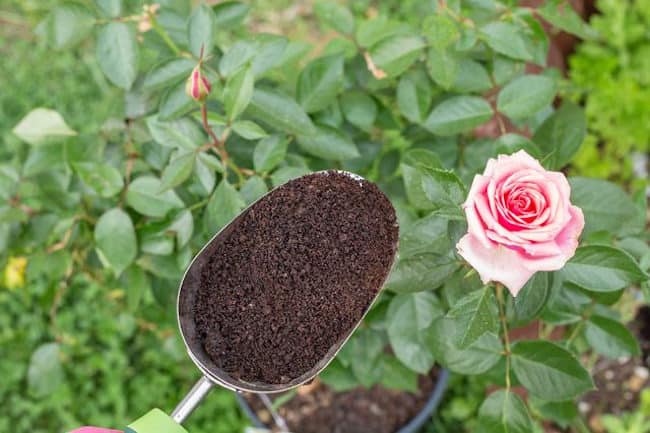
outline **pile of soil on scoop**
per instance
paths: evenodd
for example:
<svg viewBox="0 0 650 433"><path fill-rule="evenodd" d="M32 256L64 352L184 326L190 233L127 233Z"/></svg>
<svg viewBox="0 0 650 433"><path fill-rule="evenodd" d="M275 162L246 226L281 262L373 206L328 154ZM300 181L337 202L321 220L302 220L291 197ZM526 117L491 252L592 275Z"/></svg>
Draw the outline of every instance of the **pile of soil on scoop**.
<svg viewBox="0 0 650 433"><path fill-rule="evenodd" d="M278 408L278 412L285 420L291 432L300 433L393 433L410 421L425 405L436 383L437 371L433 370L429 375L419 377L418 393L393 390L376 385L368 389L359 387L349 391L337 393L319 381L300 387L293 398ZM258 417L268 428L279 431L273 423L271 416L257 396L253 394L247 394L245 398L256 413Z"/></svg>
<svg viewBox="0 0 650 433"><path fill-rule="evenodd" d="M397 246L398 230L394 209L387 198L374 184L345 173L330 171L305 176L291 181L262 198L235 221L236 227L226 235L200 272L200 281L194 316L197 332L207 353L217 366L234 378L252 383L283 384L299 377L313 369L332 347L341 342L361 318L380 289L390 270Z"/></svg>

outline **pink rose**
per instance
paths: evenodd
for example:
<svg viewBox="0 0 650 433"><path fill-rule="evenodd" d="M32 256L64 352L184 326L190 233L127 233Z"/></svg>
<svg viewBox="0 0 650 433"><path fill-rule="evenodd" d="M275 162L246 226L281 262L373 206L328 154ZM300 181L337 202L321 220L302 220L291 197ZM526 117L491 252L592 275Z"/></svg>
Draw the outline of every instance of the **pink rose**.
<svg viewBox="0 0 650 433"><path fill-rule="evenodd" d="M563 173L544 170L538 161L521 149L512 155L499 155L497 159L489 159L484 174L475 176L464 207L468 223L468 232L457 244L458 252L479 274L484 284L491 281L503 283L514 297L535 272L558 270L574 255L585 222L581 209L570 203L570 186Z"/></svg>

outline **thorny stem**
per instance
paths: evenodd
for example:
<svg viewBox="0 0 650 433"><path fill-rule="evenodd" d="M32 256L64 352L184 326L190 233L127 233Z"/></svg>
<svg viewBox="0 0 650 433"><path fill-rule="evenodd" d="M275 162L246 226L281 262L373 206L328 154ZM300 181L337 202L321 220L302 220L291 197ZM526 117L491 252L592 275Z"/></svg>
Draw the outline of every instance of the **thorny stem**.
<svg viewBox="0 0 650 433"><path fill-rule="evenodd" d="M219 139L209 125L207 117L207 106L204 101L201 105L201 111L202 125L204 129L208 134L212 140L212 143L215 148L223 148L222 144ZM227 154L226 157L227 160Z"/></svg>
<svg viewBox="0 0 650 433"><path fill-rule="evenodd" d="M505 135L507 132L504 121L500 113L498 113L497 112L496 117L500 132L501 135Z"/></svg>
<svg viewBox="0 0 650 433"><path fill-rule="evenodd" d="M201 105L201 113L202 125L212 141L212 147L219 157L221 158L222 162L226 168L231 168L237 176L240 183L243 183L245 179L243 174L249 174L249 171L241 169L230 159L225 148L225 139L219 139L209 125L207 117L207 106L204 101Z"/></svg>
<svg viewBox="0 0 650 433"><path fill-rule="evenodd" d="M511 357L511 351L509 333L505 311L505 302L504 298L503 287L500 283L496 283L495 287L499 310L499 315L502 327L506 361L506 368L505 375L506 389L510 391L511 385L510 371Z"/></svg>

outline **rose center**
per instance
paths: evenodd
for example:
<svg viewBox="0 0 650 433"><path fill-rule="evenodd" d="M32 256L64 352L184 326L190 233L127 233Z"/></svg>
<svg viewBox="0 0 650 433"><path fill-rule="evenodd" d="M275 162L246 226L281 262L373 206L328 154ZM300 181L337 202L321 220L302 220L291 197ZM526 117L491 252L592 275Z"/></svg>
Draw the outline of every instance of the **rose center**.
<svg viewBox="0 0 650 433"><path fill-rule="evenodd" d="M525 184L512 184L502 190L499 199L499 203L502 215L502 217L512 225L527 225L535 222L544 211L547 205L547 201L545 196L535 184L523 183Z"/></svg>

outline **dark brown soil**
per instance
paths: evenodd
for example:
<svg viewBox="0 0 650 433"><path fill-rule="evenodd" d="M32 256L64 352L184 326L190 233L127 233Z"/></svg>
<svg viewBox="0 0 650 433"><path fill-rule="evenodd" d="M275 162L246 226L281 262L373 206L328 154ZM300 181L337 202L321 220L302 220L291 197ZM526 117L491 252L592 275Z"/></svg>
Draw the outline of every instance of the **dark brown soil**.
<svg viewBox="0 0 650 433"><path fill-rule="evenodd" d="M590 426L596 432L604 431L599 421L601 414L619 414L623 412L635 410L639 404L639 393L645 388L650 386L650 307L645 306L640 309L635 319L629 326L637 337L643 354L638 357L613 360L602 358L595 365L593 375L597 390L586 394L582 400L581 407Z"/></svg>
<svg viewBox="0 0 650 433"><path fill-rule="evenodd" d="M201 281L194 313L197 330L206 351L216 365L234 378L252 383L283 384L310 372L326 355L348 335L369 307L390 271L397 245L398 229L394 209L382 192L373 184L340 172L331 171L298 178L275 190L255 204L233 223L237 226L227 234L201 271Z"/></svg>
<svg viewBox="0 0 650 433"><path fill-rule="evenodd" d="M317 380L312 384L299 388L297 395L279 408L278 412L286 421L290 431L298 433L393 433L412 419L426 403L436 383L436 371L427 376L419 376L419 391L415 393L392 390L376 385L369 389L360 387L346 392L337 393ZM271 417L257 396L249 394L246 399L262 421L270 428L274 427Z"/></svg>

